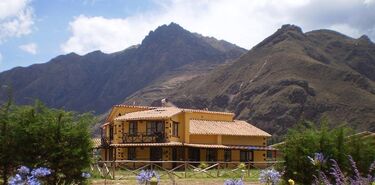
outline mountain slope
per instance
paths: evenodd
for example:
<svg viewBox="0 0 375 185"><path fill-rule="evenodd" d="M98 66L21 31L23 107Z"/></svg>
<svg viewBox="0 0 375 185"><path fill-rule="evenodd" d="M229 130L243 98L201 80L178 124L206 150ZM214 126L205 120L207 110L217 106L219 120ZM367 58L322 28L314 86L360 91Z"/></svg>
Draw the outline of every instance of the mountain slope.
<svg viewBox="0 0 375 185"><path fill-rule="evenodd" d="M234 62L217 68L204 77L199 77L185 83L180 87L169 93L169 99L177 105L183 107L210 108L208 109L234 111L239 119L244 119L271 133L282 134L301 119L318 120L323 116L327 116L335 124L345 120L351 126L359 130L375 130L375 45L365 35L358 39L354 39L330 30L320 30L304 33L299 27L291 25L285 25Z"/></svg>
<svg viewBox="0 0 375 185"><path fill-rule="evenodd" d="M105 112L114 104L121 103L126 97L140 89L153 84L157 84L168 78L178 78L177 84L209 71L216 66L238 57L246 51L232 44L212 39L208 42L206 38L186 30L174 23L158 27L155 31L151 31L141 44L116 53L108 54L97 51L81 56L73 53L59 56L44 64L38 64L27 67L20 67L0 73L0 83L12 86L16 102L20 104L30 103L36 98L45 102L48 106L78 111L94 111L98 114Z"/></svg>

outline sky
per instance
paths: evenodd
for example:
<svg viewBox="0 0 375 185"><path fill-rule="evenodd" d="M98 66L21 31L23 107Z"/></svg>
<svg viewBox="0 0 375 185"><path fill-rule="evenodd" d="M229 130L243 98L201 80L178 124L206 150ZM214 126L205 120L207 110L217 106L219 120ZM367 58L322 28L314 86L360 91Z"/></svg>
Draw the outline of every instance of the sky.
<svg viewBox="0 0 375 185"><path fill-rule="evenodd" d="M294 24L301 27L304 32L320 29L331 29L342 33L354 38L358 38L365 34L373 41L375 41L375 0L183 0L51 0L0 0L0 72L19 66L27 66L37 63L44 63L57 56L73 52L82 55L92 51L99 50L108 53L119 51L140 43L147 34L161 25L175 22L190 31L228 41L244 48L249 49L273 33L284 24Z"/></svg>

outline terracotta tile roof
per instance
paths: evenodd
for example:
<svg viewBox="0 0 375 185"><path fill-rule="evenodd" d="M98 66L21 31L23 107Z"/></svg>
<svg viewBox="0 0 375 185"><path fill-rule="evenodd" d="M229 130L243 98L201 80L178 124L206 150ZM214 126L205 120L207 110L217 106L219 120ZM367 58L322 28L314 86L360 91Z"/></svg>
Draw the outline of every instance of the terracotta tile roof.
<svg viewBox="0 0 375 185"><path fill-rule="evenodd" d="M177 108L171 107L159 107L161 108L156 108L151 110L139 111L125 114L125 115L115 118L115 120L146 120L163 119L168 118L177 114L181 112L181 110Z"/></svg>
<svg viewBox="0 0 375 185"><path fill-rule="evenodd" d="M152 146L180 146L184 145L180 142L167 142L165 143L132 143L116 144L112 144L109 146L118 147L136 147L141 146L139 147Z"/></svg>
<svg viewBox="0 0 375 185"><path fill-rule="evenodd" d="M270 137L271 135L260 129L250 124L245 121L236 120L232 122L223 121L219 121L197 120L190 120L190 134L201 135L223 135L244 136L261 136Z"/></svg>
<svg viewBox="0 0 375 185"><path fill-rule="evenodd" d="M93 144L93 148L99 148L101 145L101 138L95 138L91 139L91 140Z"/></svg>
<svg viewBox="0 0 375 185"><path fill-rule="evenodd" d="M273 147L265 146L253 146L235 145L227 145L209 144L184 144L184 146L200 148L207 148L224 149L233 149L250 150L278 150L274 148Z"/></svg>
<svg viewBox="0 0 375 185"><path fill-rule="evenodd" d="M121 104L119 105L115 105L112 107L121 107L134 108L138 108L149 109L158 108L156 107L144 106L130 105Z"/></svg>
<svg viewBox="0 0 375 185"><path fill-rule="evenodd" d="M230 115L234 116L234 113L229 112L225 112L211 111L207 110L193 109L182 109L183 112L195 112L204 113L219 114L226 115Z"/></svg>

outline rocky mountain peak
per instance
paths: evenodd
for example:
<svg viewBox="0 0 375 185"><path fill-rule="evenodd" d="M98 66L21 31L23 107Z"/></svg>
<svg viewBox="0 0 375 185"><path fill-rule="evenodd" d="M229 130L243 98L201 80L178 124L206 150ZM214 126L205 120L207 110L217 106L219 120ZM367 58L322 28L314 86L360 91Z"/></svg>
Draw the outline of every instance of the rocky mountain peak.
<svg viewBox="0 0 375 185"><path fill-rule="evenodd" d="M273 34L265 39L253 48L256 48L254 49L266 46L272 46L285 40L291 39L292 40L303 40L305 37L304 33L303 33L301 28L295 25L289 24L285 24L280 28Z"/></svg>
<svg viewBox="0 0 375 185"><path fill-rule="evenodd" d="M372 42L368 36L366 35L362 35L361 37L357 39L360 43L362 43L371 44Z"/></svg>

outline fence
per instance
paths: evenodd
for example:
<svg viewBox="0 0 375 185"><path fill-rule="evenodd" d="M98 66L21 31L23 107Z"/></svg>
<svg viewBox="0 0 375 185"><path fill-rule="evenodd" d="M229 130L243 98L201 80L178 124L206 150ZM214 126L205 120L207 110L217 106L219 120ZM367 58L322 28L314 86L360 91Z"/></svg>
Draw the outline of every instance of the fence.
<svg viewBox="0 0 375 185"><path fill-rule="evenodd" d="M144 161L122 160L115 161L99 161L96 163L91 165L91 170L100 174L101 178L117 180L126 179L134 179L137 174L142 170L150 169L155 171L159 174L161 178L166 177L170 179L174 183L176 179L187 178L191 178L197 176L202 176L214 178L226 176L236 177L240 177L242 178L250 176L253 169L262 169L271 167L277 164L283 163L283 161L246 162L211 162L189 161Z"/></svg>

